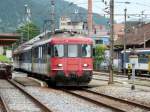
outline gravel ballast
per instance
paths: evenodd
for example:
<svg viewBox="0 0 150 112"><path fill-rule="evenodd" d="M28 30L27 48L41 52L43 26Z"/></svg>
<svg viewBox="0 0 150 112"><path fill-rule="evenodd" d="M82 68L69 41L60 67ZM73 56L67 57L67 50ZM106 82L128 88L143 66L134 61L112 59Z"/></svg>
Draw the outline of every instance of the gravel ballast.
<svg viewBox="0 0 150 112"><path fill-rule="evenodd" d="M130 90L132 89L128 87L124 87L123 84L121 88L121 85L116 86L118 85L114 84L116 85L106 85L108 84L100 86L99 87L91 88L89 89L95 91L99 93L101 93L112 96L123 99L134 101L136 101L140 103L150 105L150 93L149 91L143 91L140 89ZM143 89L144 90L144 86ZM146 88L147 90L147 87Z"/></svg>
<svg viewBox="0 0 150 112"><path fill-rule="evenodd" d="M38 107L27 97L17 89L11 85L6 81L4 80L0 80L0 94L3 98L5 102L9 108L12 112L42 112L40 108Z"/></svg>
<svg viewBox="0 0 150 112"><path fill-rule="evenodd" d="M65 93L61 91L48 88L29 87L26 87L27 91L34 95L37 98L49 107L56 112L113 112L112 110L102 106L103 107L98 107L97 105L90 103L81 99Z"/></svg>

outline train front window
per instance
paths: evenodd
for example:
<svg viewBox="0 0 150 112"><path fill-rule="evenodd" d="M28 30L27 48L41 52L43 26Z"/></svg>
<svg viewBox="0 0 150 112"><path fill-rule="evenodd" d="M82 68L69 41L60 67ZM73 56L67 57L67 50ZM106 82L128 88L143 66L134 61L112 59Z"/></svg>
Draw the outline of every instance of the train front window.
<svg viewBox="0 0 150 112"><path fill-rule="evenodd" d="M54 45L54 49L53 56L56 57L64 57L64 45Z"/></svg>
<svg viewBox="0 0 150 112"><path fill-rule="evenodd" d="M84 43L81 47L82 53L82 57L91 57L92 52L91 45L85 44Z"/></svg>
<svg viewBox="0 0 150 112"><path fill-rule="evenodd" d="M68 45L68 57L78 57L78 45Z"/></svg>

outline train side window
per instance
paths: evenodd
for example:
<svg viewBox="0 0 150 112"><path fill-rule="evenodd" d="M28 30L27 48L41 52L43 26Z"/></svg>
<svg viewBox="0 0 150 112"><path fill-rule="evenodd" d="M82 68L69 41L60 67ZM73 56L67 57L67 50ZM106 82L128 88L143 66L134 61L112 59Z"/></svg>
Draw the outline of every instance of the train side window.
<svg viewBox="0 0 150 112"><path fill-rule="evenodd" d="M85 44L84 44L80 47L82 47L82 57L91 57L92 53L91 45Z"/></svg>
<svg viewBox="0 0 150 112"><path fill-rule="evenodd" d="M58 57L64 57L64 45L60 44L61 45L54 45L53 50L53 56Z"/></svg>

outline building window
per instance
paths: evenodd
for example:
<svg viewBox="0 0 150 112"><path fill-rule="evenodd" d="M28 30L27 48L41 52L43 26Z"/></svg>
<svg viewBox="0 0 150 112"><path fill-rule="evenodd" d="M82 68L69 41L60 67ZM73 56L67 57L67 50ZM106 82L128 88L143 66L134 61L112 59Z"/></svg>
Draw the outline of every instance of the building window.
<svg viewBox="0 0 150 112"><path fill-rule="evenodd" d="M103 40L95 40L95 44L103 44Z"/></svg>

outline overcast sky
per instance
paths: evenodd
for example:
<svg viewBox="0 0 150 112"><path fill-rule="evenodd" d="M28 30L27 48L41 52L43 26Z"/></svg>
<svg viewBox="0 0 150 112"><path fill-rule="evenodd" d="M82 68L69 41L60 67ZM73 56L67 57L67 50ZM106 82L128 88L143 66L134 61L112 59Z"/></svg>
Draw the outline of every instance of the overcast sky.
<svg viewBox="0 0 150 112"><path fill-rule="evenodd" d="M149 14L149 15L145 16L147 15L143 16L145 19L149 19L150 21L150 4L150 0L114 0L115 2L115 14L124 14L124 9L127 8L127 14L135 14L141 14L142 11L144 11L144 14ZM108 6L104 5L104 3L102 3L102 0L93 0L93 11L102 15L107 14L102 10L104 9ZM87 1L89 0L67 0L65 1L73 2L73 3L85 8L87 8ZM120 22L124 21L124 19L123 15L115 15L115 21L116 19L119 23ZM130 19L129 17L128 20L133 20L142 18L142 16L139 17L138 15L132 15L132 16L130 15ZM130 4L120 3L117 2L130 2ZM108 2L110 1L108 0L104 0Z"/></svg>

